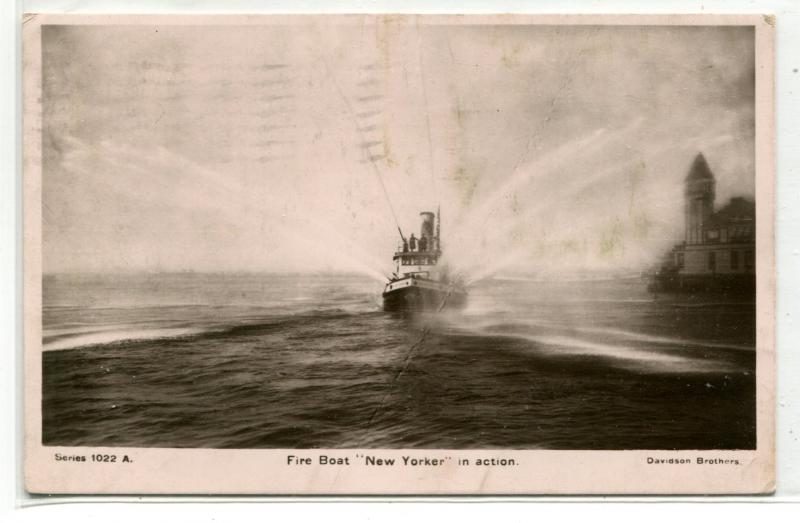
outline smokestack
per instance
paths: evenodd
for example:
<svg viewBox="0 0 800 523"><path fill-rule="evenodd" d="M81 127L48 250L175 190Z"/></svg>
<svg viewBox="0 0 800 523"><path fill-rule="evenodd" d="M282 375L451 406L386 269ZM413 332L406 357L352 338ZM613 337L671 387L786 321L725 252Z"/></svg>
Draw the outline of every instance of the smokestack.
<svg viewBox="0 0 800 523"><path fill-rule="evenodd" d="M421 212L420 215L422 219L421 228L421 237L425 237L430 241L434 238L434 212Z"/></svg>
<svg viewBox="0 0 800 523"><path fill-rule="evenodd" d="M435 235L433 243L433 250L438 251L441 249L440 243L440 235L441 217L441 213L440 206L437 206Z"/></svg>

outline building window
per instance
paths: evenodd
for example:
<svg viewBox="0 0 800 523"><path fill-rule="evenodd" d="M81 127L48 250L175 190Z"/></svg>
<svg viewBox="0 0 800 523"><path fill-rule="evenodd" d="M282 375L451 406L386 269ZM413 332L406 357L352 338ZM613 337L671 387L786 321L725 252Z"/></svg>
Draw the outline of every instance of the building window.
<svg viewBox="0 0 800 523"><path fill-rule="evenodd" d="M716 230L708 230L707 233L707 239L710 241L715 242L719 240L719 231L715 229Z"/></svg>
<svg viewBox="0 0 800 523"><path fill-rule="evenodd" d="M735 271L739 270L739 252L737 251L731 251L730 256L730 265L731 269Z"/></svg>
<svg viewBox="0 0 800 523"><path fill-rule="evenodd" d="M753 251L749 250L745 252L745 269L750 270L754 269L754 255Z"/></svg>
<svg viewBox="0 0 800 523"><path fill-rule="evenodd" d="M708 254L708 266L709 270L713 272L714 271L716 270L716 252L712 251L711 250Z"/></svg>
<svg viewBox="0 0 800 523"><path fill-rule="evenodd" d="M684 253L682 252L678 252L676 256L676 265L678 269L682 269L684 268L685 260Z"/></svg>

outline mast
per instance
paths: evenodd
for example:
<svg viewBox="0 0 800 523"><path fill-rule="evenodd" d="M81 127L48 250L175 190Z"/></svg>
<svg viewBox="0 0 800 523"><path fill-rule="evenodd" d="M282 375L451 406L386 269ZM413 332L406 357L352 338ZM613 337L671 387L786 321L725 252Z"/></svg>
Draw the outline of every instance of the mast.
<svg viewBox="0 0 800 523"><path fill-rule="evenodd" d="M322 61L328 74L331 78L336 89L347 110L350 117L363 141L364 137L364 132L361 128L352 105L342 89L327 60L323 57ZM402 241L407 241L402 231L393 206L387 189L384 182L379 169L374 159L366 153L366 149L362 149L362 153L366 158L371 166L374 173L377 177L382 190Z"/></svg>

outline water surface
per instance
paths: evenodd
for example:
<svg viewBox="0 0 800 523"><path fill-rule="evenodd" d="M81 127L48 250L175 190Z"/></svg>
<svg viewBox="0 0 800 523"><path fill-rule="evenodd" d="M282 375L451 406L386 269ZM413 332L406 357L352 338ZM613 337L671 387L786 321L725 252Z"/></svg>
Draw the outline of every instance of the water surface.
<svg viewBox="0 0 800 523"><path fill-rule="evenodd" d="M43 438L45 445L97 446L252 448L318 448L725 449L755 448L755 309L751 302L649 295L642 280L544 282L521 278L487 280L471 288L466 310L409 317L380 310L380 282L349 275L185 274L134 275L53 275L44 279Z"/></svg>

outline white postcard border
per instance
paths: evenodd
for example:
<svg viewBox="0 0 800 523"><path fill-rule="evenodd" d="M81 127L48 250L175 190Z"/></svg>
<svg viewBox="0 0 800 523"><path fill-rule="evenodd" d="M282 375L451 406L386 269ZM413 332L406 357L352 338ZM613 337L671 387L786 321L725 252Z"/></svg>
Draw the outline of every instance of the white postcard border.
<svg viewBox="0 0 800 523"><path fill-rule="evenodd" d="M567 451L533 450L279 450L252 450L46 447L41 444L41 69L40 29L42 24L228 24L299 23L297 16L181 15L137 16L27 15L23 27L24 304L26 460L26 485L29 492L85 494L498 494L740 494L773 492L775 485L774 412L775 390L774 151L774 18L754 15L425 15L422 23L589 24L646 25L754 25L756 29L756 81L757 321L757 451ZM356 453L388 458L450 456L452 462L440 467L287 466L288 455L316 458L320 455L355 458ZM110 453L129 457L131 464L54 462L55 453L76 454ZM647 457L697 460L698 456L708 459L739 459L741 465L647 465ZM462 468L451 464L460 457L516 460L518 465L510 467ZM371 15L327 15L326 24L335 16L337 23Z"/></svg>

